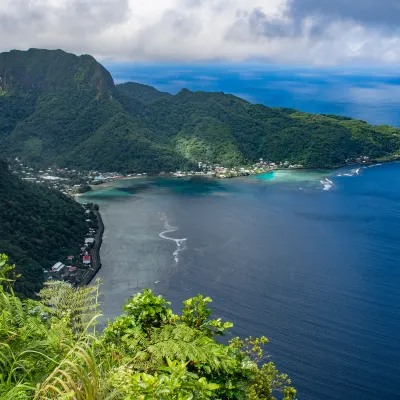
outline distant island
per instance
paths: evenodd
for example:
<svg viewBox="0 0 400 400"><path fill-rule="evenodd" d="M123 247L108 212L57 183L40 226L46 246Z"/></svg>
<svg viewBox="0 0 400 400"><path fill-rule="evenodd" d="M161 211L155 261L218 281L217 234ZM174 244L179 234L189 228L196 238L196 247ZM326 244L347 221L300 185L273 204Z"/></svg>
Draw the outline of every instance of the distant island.
<svg viewBox="0 0 400 400"><path fill-rule="evenodd" d="M115 84L109 72L89 55L78 56L59 50L31 49L27 51L12 51L0 54L0 143L7 157L20 157L25 164L43 168L56 165L60 167L81 170L114 171L124 174L201 171L198 164L224 167L228 171L256 165L261 159L268 165L300 166L306 168L331 168L354 162L397 159L400 153L400 129L388 126L373 126L361 121L341 116L308 114L293 109L275 108L252 104L238 97L221 93L194 92L184 89L174 96L145 85L134 83Z"/></svg>

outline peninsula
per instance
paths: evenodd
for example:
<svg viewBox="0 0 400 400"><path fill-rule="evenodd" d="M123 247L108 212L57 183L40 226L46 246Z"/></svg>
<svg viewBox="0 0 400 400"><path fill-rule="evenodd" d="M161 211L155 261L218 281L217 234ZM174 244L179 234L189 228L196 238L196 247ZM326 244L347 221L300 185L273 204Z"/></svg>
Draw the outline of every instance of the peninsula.
<svg viewBox="0 0 400 400"><path fill-rule="evenodd" d="M3 111L0 117L0 144L9 157L19 157L23 163L43 168L54 166L78 170L117 171L123 174L174 172L198 170L199 163L222 166L229 169L259 163L260 158L276 164L300 165L306 168L328 168L340 166L363 157L370 159L394 159L400 154L400 129L388 126L373 126L362 121L340 116L310 114L291 109L273 108L258 104L252 104L238 97L222 93L194 92L184 89L174 96L151 87L134 83L115 84L109 72L90 55L77 56L60 50L31 49L27 51L12 51L0 54L0 106Z"/></svg>

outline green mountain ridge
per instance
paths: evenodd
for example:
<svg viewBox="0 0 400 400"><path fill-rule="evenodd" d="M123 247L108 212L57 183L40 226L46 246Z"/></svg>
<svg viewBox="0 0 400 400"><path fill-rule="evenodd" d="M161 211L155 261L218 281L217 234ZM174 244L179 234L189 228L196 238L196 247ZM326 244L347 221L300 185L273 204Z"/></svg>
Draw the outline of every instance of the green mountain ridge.
<svg viewBox="0 0 400 400"><path fill-rule="evenodd" d="M31 297L41 288L43 280L43 270L52 266L56 262L61 261L70 254L74 254L83 242L87 228L83 208L74 200L56 191L41 185L25 182L10 173L7 164L0 160L0 253L7 253L11 261L18 264L17 272L22 274L16 285L16 291L25 296Z"/></svg>
<svg viewBox="0 0 400 400"><path fill-rule="evenodd" d="M194 168L198 161L224 164L228 166L255 163L260 158L274 162L287 161L309 167L332 167L344 164L347 159L363 155L374 158L392 155L400 150L400 129L387 126L372 126L362 121L331 115L316 115L283 108L272 108L258 104L252 104L235 96L222 93L194 92L184 89L175 95L158 91L152 87L131 82L115 85L109 72L90 55L77 56L58 50L31 49L27 51L13 51L0 54L0 142L7 155L22 157L24 161L33 163L125 172L155 172Z"/></svg>

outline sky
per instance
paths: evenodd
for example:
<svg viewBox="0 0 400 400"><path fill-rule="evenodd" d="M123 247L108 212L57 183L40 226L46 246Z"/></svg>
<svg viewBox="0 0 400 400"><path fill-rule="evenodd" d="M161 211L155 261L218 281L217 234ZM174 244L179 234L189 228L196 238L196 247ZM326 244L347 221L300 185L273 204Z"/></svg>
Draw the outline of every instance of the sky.
<svg viewBox="0 0 400 400"><path fill-rule="evenodd" d="M89 53L104 62L230 62L237 63L254 62L296 65L324 66L347 65L370 66L396 66L400 61L400 0L0 0L0 52L13 49L44 48L59 48L78 54Z"/></svg>

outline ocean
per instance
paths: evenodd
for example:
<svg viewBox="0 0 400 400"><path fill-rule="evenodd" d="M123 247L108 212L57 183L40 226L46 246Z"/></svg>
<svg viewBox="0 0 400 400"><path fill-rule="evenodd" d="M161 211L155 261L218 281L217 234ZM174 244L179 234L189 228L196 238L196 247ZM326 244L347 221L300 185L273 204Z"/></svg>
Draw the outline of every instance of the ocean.
<svg viewBox="0 0 400 400"><path fill-rule="evenodd" d="M400 162L381 165L350 167L329 171L279 171L257 176L224 180L205 179L139 178L115 182L81 197L81 201L92 201L99 204L106 228L101 254L103 267L98 276L103 279L102 296L105 319L119 315L125 299L147 286L172 302L173 310L178 311L183 300L199 293L212 297L214 316L234 322L231 336L265 335L271 340L265 349L281 371L289 374L301 400L384 400L398 398L400 391L400 289Z"/></svg>
<svg viewBox="0 0 400 400"><path fill-rule="evenodd" d="M286 107L314 113L338 114L363 120L372 124L386 124L400 126L400 79L398 70L391 68L374 69L370 68L314 68L253 64L178 64L149 64L106 64L116 83L132 81L153 86L160 90L175 94L182 89L223 92L236 95L254 103L259 103L274 107Z"/></svg>

